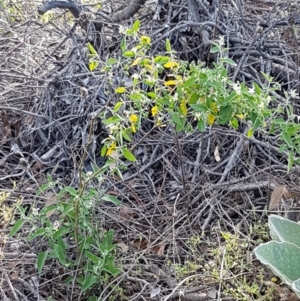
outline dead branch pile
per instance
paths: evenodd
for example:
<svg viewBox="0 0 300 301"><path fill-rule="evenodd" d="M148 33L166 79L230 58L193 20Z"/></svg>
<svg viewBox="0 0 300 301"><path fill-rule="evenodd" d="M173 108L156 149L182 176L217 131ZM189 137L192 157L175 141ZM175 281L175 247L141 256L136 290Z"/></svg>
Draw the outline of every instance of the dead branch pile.
<svg viewBox="0 0 300 301"><path fill-rule="evenodd" d="M107 180L107 193L118 196L124 203L118 210L102 203L97 208L104 228L114 228L120 246L127 245L126 254L138 254L137 262L142 265L142 273L138 279L134 270L130 266L124 276L130 297L138 299L153 294L161 299L174 291L173 297L178 297L177 283L165 265L167 258L180 263L191 257L186 238L206 231L213 232L216 224L221 224L222 228L230 230L237 227L243 231L259 219L266 204L269 192L277 185L285 183L290 187L298 187L299 171L296 167L287 176L287 154L279 151L280 145L276 136L267 138L262 135L249 139L245 136L243 127L238 131L217 127L209 128L205 133L178 134L170 127L158 129L149 133L146 129L149 121L145 121L145 127L134 138L136 163L128 164L123 183L113 178ZM93 125L91 145L87 146L92 119L102 111L104 106L109 106L118 100L112 91L125 80L121 70L115 69L115 78L111 79L99 71L92 73L88 70L86 47L88 41L94 45L103 61L110 57L119 57L121 36L119 32L120 20L124 26L132 24L131 19L115 17L118 11L126 12L126 2L117 9L105 2L98 13L94 7L85 8L69 1L48 1L38 12L44 12L55 7L70 9L75 17L79 16L79 21L70 26L70 15L55 10L60 16L45 25L33 16L31 20L24 20L20 25L6 28L0 35L0 96L2 116L0 188L10 187L12 180L22 180L26 189L34 189L45 181L44 174L49 173L67 183L77 183L79 165L83 154L88 153L84 166L85 171L90 170L92 162L100 167L104 160L100 155L101 143L107 134L99 117ZM248 83L255 82L262 86L266 83L261 71L271 76L282 84L283 91L299 90L299 47L296 27L299 22L296 9L288 1L221 1L172 0L156 4L151 2L137 2L140 8L134 17L140 19L143 33L151 37L153 55L165 52L165 38L170 39L173 48L181 59L189 61L201 61L210 66L217 58L208 52L213 41L223 36L229 55L238 65L229 72L232 80ZM204 276L194 281L192 287L201 287L206 281ZM194 299L185 300L203 300L192 293L198 289L189 289ZM206 245L200 245L197 253L205 253ZM127 263L131 266L135 260L128 256ZM153 293L158 286L163 287L162 291ZM284 100L280 95L276 95L279 102ZM300 105L295 98L295 109ZM43 246L36 246L36 252Z"/></svg>

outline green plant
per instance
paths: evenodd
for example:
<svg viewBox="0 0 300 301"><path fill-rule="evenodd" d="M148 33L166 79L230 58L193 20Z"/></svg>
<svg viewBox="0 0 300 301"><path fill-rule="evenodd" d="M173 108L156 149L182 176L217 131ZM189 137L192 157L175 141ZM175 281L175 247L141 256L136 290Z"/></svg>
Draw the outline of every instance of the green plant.
<svg viewBox="0 0 300 301"><path fill-rule="evenodd" d="M134 146L130 145L133 134L141 128L143 119L151 119L153 130L157 127L161 127L172 124L178 132L182 131L191 132L196 129L203 131L208 127L214 125L221 125L237 129L241 123L248 123L247 137L252 137L256 130L261 129L266 130L271 125L272 130L282 130L278 120L281 112L268 107L269 103L276 98L270 96L272 92L277 90L278 86L272 83L272 78L264 74L267 84L261 87L254 82L250 88L243 83L234 83L228 78L227 67L235 64L232 60L226 57L227 49L223 48L223 39L214 43L211 52L219 55L218 63L214 63L214 68L205 67L201 64L189 63L178 60L176 56L176 52L171 49L170 41L166 40L166 53L162 55L150 56L151 42L150 38L139 34L139 21L136 21L132 28L126 29L122 28L121 32L125 35L122 40L121 45L123 58L111 58L106 61L106 66L101 70L108 73L108 78L114 79L114 72L115 68L121 68L124 76L124 85L120 84L115 90L118 99L113 108L104 110L100 115L110 134L105 141L101 154L114 158L124 157L131 162L136 160L132 151ZM288 140L280 140L283 145L287 144ZM290 162L294 157L292 148Z"/></svg>
<svg viewBox="0 0 300 301"><path fill-rule="evenodd" d="M74 281L80 284L82 292L86 292L102 284L106 275L118 275L120 271L115 265L113 237L113 231L108 231L104 232L97 224L97 220L91 212L100 199L119 205L120 203L116 197L104 194L100 191L86 186L89 181L107 169L109 165L105 165L101 170L94 167L94 172L91 176L84 175L79 190L69 186L62 188L57 194L54 187L61 186L61 184L52 180L48 175L48 183L42 186L39 192L40 194L46 191L51 191L56 199L54 203L44 207L40 210L33 207L30 215L25 214L26 209L19 207L21 217L15 224L9 235L14 236L23 226L26 222L31 225L31 230L27 238L29 242L38 238L45 242L49 246L48 250L39 253L37 261L37 268L39 273L42 273L43 268L47 259L54 258L58 260L61 266L78 272L73 276L66 279L66 283ZM75 242L75 249L73 246Z"/></svg>
<svg viewBox="0 0 300 301"><path fill-rule="evenodd" d="M273 240L267 243L261 245L255 248L254 252L256 256L261 262L269 267L275 274L281 278L283 282L290 286L293 291L300 297L300 238L299 234L300 230L300 224L291 221L282 217L274 215L270 215L269 220L270 234Z"/></svg>

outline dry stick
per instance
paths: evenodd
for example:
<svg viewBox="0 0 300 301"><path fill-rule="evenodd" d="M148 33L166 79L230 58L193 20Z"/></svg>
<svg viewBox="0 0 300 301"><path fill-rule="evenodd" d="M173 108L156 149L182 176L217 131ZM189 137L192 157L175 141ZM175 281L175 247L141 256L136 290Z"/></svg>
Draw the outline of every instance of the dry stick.
<svg viewBox="0 0 300 301"><path fill-rule="evenodd" d="M163 299L163 301L166 301L170 299L177 290L179 288L187 281L192 278L197 277L204 276L201 274L195 274L197 275L192 275L186 278L179 283L166 298ZM180 293L183 294L183 293L184 292Z"/></svg>
<svg viewBox="0 0 300 301"><path fill-rule="evenodd" d="M205 26L209 26L213 27L216 26L220 33L224 35L225 33L219 26L214 23L216 22L208 22L210 21L204 22L193 22L189 21L187 22L186 21L178 23L178 25L171 29L166 33L161 36L157 39L152 42L152 45L155 45L161 41L164 40L169 37L171 33L176 32L183 28L188 27L196 27L196 26L200 27L200 29Z"/></svg>
<svg viewBox="0 0 300 301"><path fill-rule="evenodd" d="M34 296L36 298L40 301L46 301L32 286L22 279L18 277L16 277L15 276L14 281L16 281L20 283L25 287L26 287L27 290L31 291L31 292Z"/></svg>
<svg viewBox="0 0 300 301"><path fill-rule="evenodd" d="M163 158L169 153L174 150L175 146L172 147L172 148L168 150L163 154L157 158L157 159L151 162L150 162L140 169L139 171L125 179L123 180L128 181L132 179L135 178L141 173L147 169L155 163Z"/></svg>
<svg viewBox="0 0 300 301"><path fill-rule="evenodd" d="M198 10L198 6L196 0L187 0L188 6L188 10L191 17L192 21L196 22L200 22L201 20L200 14ZM203 27L205 26L200 26L200 28L196 28L195 31L195 32L199 34L202 40L204 47L205 51L209 47L211 46L212 42L209 37L209 35L208 31ZM216 24L214 26L216 29Z"/></svg>
<svg viewBox="0 0 300 301"><path fill-rule="evenodd" d="M1 287L0 288L0 292L3 299L3 301L10 301L10 300L6 295L4 291L3 291Z"/></svg>
<svg viewBox="0 0 300 301"><path fill-rule="evenodd" d="M228 174L231 170L235 164L237 159L239 156L245 145L245 144L249 142L244 140L243 136L241 136L239 141L227 164L223 173L220 179L217 184L220 184L224 182ZM208 225L212 216L213 209L215 204L217 203L217 199L215 197L209 204L210 208L209 213L202 226L201 225L201 229L204 231ZM245 135L248 129L248 125L244 131Z"/></svg>
<svg viewBox="0 0 300 301"><path fill-rule="evenodd" d="M218 182L218 184L224 182L228 174L235 164L234 164L236 160L239 156L245 145L248 141L245 141L243 137L244 136L241 136L239 141L226 166L221 178ZM244 133L245 135L248 129L248 127L247 126Z"/></svg>
<svg viewBox="0 0 300 301"><path fill-rule="evenodd" d="M3 272L4 276L7 282L14 297L15 301L19 301L20 299L18 297L12 284L7 273L4 271Z"/></svg>
<svg viewBox="0 0 300 301"><path fill-rule="evenodd" d="M188 197L187 202L187 214L189 222L190 222L190 213L189 209L190 205L190 195L187 194L186 179L184 172L184 169L182 160L183 158L182 149L179 143L177 132L175 132L175 138L177 149L179 153L179 162L181 170L181 179L182 181L184 194ZM190 223L190 228L192 229L191 225Z"/></svg>
<svg viewBox="0 0 300 301"><path fill-rule="evenodd" d="M97 301L103 300L104 293L110 288L111 288L111 284L115 283L118 280L116 279L104 288L99 297ZM154 245L163 237L165 237L167 230L163 232L162 231L161 235L156 238L149 247L153 246ZM145 253L149 250L148 249L144 249L138 257L136 261L137 263L140 257L141 259ZM115 285L108 294L111 295L114 290L119 285L122 280L121 278L118 282L119 283ZM176 221L176 223L180 223L182 220L186 221L186 215L183 215L180 219ZM131 266L130 270L126 272L125 271L126 275L133 269L133 266ZM114 218L114 216L110 216L110 217ZM193 277L195 276L190 276ZM175 226L174 224L173 226ZM188 278L190 278L189 276Z"/></svg>

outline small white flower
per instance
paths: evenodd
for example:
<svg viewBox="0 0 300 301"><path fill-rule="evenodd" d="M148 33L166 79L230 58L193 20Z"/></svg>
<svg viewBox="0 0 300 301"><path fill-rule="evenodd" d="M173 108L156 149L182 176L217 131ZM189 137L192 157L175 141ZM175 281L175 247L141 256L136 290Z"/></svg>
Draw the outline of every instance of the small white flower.
<svg viewBox="0 0 300 301"><path fill-rule="evenodd" d="M126 33L126 28L124 26L120 25L119 28L119 33L122 34Z"/></svg>
<svg viewBox="0 0 300 301"><path fill-rule="evenodd" d="M33 207L32 209L32 213L35 217L36 216L39 214L39 209Z"/></svg>
<svg viewBox="0 0 300 301"><path fill-rule="evenodd" d="M293 89L288 92L291 98L298 98L299 96L299 94L295 91L297 90Z"/></svg>
<svg viewBox="0 0 300 301"><path fill-rule="evenodd" d="M113 132L118 130L118 125L114 124L108 124L107 127L111 134L112 132L113 134Z"/></svg>
<svg viewBox="0 0 300 301"><path fill-rule="evenodd" d="M255 93L255 88L253 87L251 88L249 88L248 91L250 95L254 95Z"/></svg>
<svg viewBox="0 0 300 301"><path fill-rule="evenodd" d="M275 83L274 84L274 88L277 90L281 90L281 84L277 82Z"/></svg>
<svg viewBox="0 0 300 301"><path fill-rule="evenodd" d="M258 108L261 109L263 109L265 105L263 104L265 103L261 102L258 104Z"/></svg>
<svg viewBox="0 0 300 301"><path fill-rule="evenodd" d="M235 92L239 95L241 95L241 87L239 82L235 83L234 83L232 87Z"/></svg>
<svg viewBox="0 0 300 301"><path fill-rule="evenodd" d="M133 74L131 77L134 79L139 79L140 75L139 77L139 74Z"/></svg>
<svg viewBox="0 0 300 301"><path fill-rule="evenodd" d="M194 115L194 119L195 121L200 119L201 117L201 113L200 112L196 112Z"/></svg>
<svg viewBox="0 0 300 301"><path fill-rule="evenodd" d="M224 46L225 44L224 36L220 36L219 41L220 46Z"/></svg>
<svg viewBox="0 0 300 301"><path fill-rule="evenodd" d="M61 226L60 225L59 221L55 221L53 225L53 229L55 230L59 230L57 229Z"/></svg>

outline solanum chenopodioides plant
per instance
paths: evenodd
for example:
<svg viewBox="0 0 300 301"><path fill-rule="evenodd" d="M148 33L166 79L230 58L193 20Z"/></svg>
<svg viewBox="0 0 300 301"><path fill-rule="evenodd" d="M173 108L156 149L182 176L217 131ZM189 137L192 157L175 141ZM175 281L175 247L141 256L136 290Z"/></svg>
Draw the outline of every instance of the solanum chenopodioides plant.
<svg viewBox="0 0 300 301"><path fill-rule="evenodd" d="M112 65L117 64L122 66L123 72L129 79L130 85L119 85L115 91L119 96L120 101L117 102L112 110L108 110L101 115L103 122L109 130L109 135L102 150L102 155L117 157L123 155L126 159L134 161L135 157L127 146L130 142L132 134L139 130L143 118L152 118L154 127L159 127L171 122L175 127L177 131L190 131L196 127L201 131L214 124L227 125L233 128L238 128L240 119L249 123L248 137L252 135L257 128L264 126L265 120L271 113L267 106L272 99L269 95L272 88L271 83L262 89L255 82L251 88L242 83L234 83L229 80L226 68L228 64L235 65L233 61L225 57L225 52L220 41L215 43L211 51L219 53L219 62L214 64L214 68L205 67L201 64L183 62L177 59L176 52L171 49L170 41L166 40L166 51L164 55L150 56L151 42L150 37L139 35L139 21L136 21L131 29L125 30L121 45L123 57L121 61L113 59L108 59L106 71L110 72Z"/></svg>

